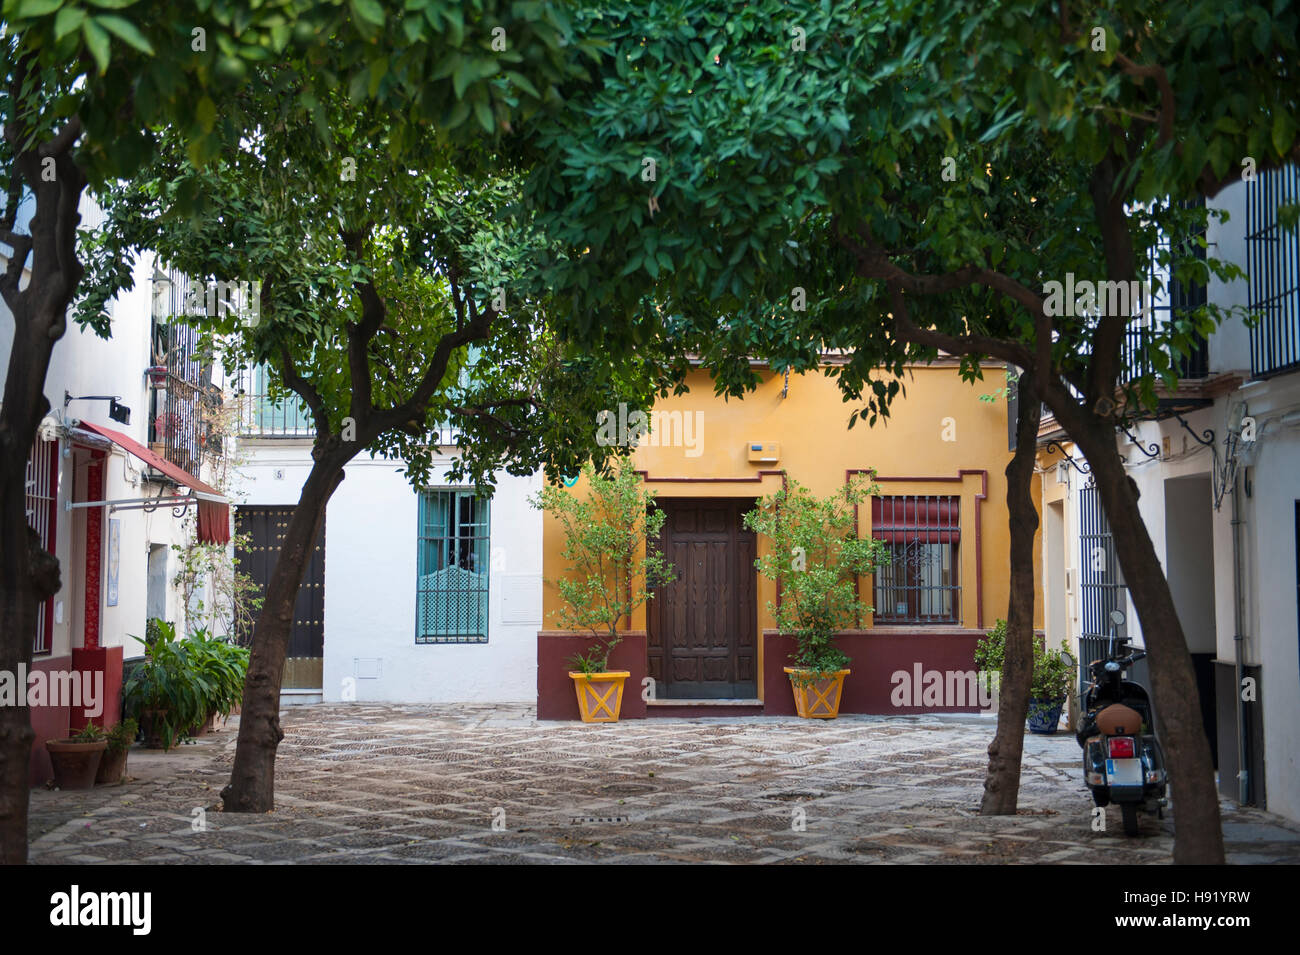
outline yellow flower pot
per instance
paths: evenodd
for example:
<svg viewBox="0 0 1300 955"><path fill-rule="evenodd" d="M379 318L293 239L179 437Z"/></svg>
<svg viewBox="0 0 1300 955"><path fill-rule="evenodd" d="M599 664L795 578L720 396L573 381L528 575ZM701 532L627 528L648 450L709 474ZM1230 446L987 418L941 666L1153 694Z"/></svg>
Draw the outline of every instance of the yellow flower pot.
<svg viewBox="0 0 1300 955"><path fill-rule="evenodd" d="M784 672L790 675L797 713L801 718L832 719L838 715L844 679L851 671L847 669L822 673L800 668L785 667Z"/></svg>
<svg viewBox="0 0 1300 955"><path fill-rule="evenodd" d="M581 718L583 722L591 723L604 722L617 722L619 717L625 679L631 675L629 671L613 671L588 674L571 670L569 674L574 681Z"/></svg>

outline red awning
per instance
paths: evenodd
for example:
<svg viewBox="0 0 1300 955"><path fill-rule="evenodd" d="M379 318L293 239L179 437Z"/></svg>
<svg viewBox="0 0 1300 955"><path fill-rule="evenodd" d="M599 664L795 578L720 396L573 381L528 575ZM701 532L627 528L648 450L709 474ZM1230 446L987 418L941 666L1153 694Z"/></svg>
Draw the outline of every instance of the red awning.
<svg viewBox="0 0 1300 955"><path fill-rule="evenodd" d="M189 488L197 502L198 526L198 538L202 543L225 544L230 540L229 515L229 503L219 491L125 435L112 429L81 420L79 427L108 439L150 466L180 484Z"/></svg>
<svg viewBox="0 0 1300 955"><path fill-rule="evenodd" d="M954 496L919 497L915 496L886 496L872 498L872 537L894 543L907 543L913 541L928 543L956 543L960 538L959 498Z"/></svg>

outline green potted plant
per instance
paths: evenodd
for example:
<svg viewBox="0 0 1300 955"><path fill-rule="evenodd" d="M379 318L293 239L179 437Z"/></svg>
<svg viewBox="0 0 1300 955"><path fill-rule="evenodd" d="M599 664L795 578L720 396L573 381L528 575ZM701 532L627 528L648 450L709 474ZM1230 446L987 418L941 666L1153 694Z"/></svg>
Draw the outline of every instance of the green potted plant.
<svg viewBox="0 0 1300 955"><path fill-rule="evenodd" d="M138 731L138 722L134 719L128 719L120 722L108 731L105 738L107 745L99 765L95 781L96 785L110 785L119 783L124 779L129 749L134 741Z"/></svg>
<svg viewBox="0 0 1300 955"><path fill-rule="evenodd" d="M754 562L760 574L779 584L781 603L767 603L781 633L793 636L797 646L785 671L790 677L798 714L805 718L834 718L838 713L850 659L834 642L838 632L859 625L862 616L873 611L857 597L857 576L873 573L888 560L884 542L856 535L856 507L878 492L873 472L868 476L859 476L831 496L819 498L792 478L782 490L764 499L744 517L745 527L770 539L770 548Z"/></svg>
<svg viewBox="0 0 1300 955"><path fill-rule="evenodd" d="M174 625L154 619L147 629L145 638L131 637L144 644L144 660L134 667L124 681L123 692L127 714L138 721L144 733L146 747L170 749L188 728L207 719L208 703L212 689L210 679L197 669L190 657L190 647L187 641L176 641Z"/></svg>
<svg viewBox="0 0 1300 955"><path fill-rule="evenodd" d="M1059 650L1053 650L1042 647L1035 640L1034 667L1029 697L1028 724L1031 732L1049 735L1057 732L1062 710L1075 677L1075 669L1063 641Z"/></svg>
<svg viewBox="0 0 1300 955"><path fill-rule="evenodd" d="M103 729L90 722L78 733L66 739L46 741L46 748L51 760L54 774L54 785L61 790L85 790L93 787L100 762L108 744Z"/></svg>
<svg viewBox="0 0 1300 955"><path fill-rule="evenodd" d="M1000 683L1004 660L1007 620L999 618L993 629L987 632L977 643L974 655L974 660L980 681L986 681L991 691L991 710L996 713L999 707Z"/></svg>
<svg viewBox="0 0 1300 955"><path fill-rule="evenodd" d="M218 716L225 718L240 703L249 662L249 650L213 636L204 627L195 629L185 641L187 659L193 670L202 676L206 682L204 719L189 729L188 735L196 737L204 735L212 729L214 721Z"/></svg>
<svg viewBox="0 0 1300 955"><path fill-rule="evenodd" d="M583 469L588 491L583 497L559 486L547 486L530 502L558 519L564 532L563 558L570 563L567 576L554 581L565 603L554 616L563 629L590 632L595 640L585 651L568 659L583 722L614 722L620 714L624 681L631 672L609 670L609 654L622 640L618 625L651 597L653 588L674 579L674 571L652 543L659 536L666 514L653 506L654 494L643 489L640 478L626 458L613 476L597 472L589 462Z"/></svg>
<svg viewBox="0 0 1300 955"><path fill-rule="evenodd" d="M1063 641L1060 650L1049 650L1036 638L1033 643L1033 668L1030 687L1027 723L1031 732L1048 735L1056 733L1061 713L1074 679L1075 670ZM1007 621L999 619L995 628L978 642L975 653L975 664L980 671L1000 673L1003 667Z"/></svg>

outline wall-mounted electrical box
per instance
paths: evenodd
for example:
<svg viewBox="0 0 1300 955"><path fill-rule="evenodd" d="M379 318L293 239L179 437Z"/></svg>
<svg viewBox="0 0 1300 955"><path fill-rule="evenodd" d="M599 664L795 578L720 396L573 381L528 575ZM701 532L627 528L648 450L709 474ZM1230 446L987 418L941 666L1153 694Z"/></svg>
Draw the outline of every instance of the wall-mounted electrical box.
<svg viewBox="0 0 1300 955"><path fill-rule="evenodd" d="M748 461L752 463L774 463L779 461L779 444L775 442L752 442L747 445L748 455Z"/></svg>

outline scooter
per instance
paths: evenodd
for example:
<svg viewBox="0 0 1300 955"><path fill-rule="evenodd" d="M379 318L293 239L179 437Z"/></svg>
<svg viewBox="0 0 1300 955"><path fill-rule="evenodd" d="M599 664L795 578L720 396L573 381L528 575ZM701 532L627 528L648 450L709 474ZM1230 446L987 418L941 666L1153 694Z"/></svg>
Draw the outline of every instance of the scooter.
<svg viewBox="0 0 1300 955"><path fill-rule="evenodd" d="M1148 691L1139 684L1123 679L1124 672L1147 655L1144 650L1129 648L1127 639L1116 637L1115 627L1124 625L1124 614L1117 610L1110 613L1112 625L1106 659L1090 662L1089 669L1092 680L1087 688L1081 709L1084 715L1076 737L1083 750L1083 766L1086 783L1098 808L1113 802L1121 808L1124 831L1127 836L1139 835L1137 811L1154 812L1162 819L1166 801L1167 776L1163 751L1154 730L1153 711Z"/></svg>

